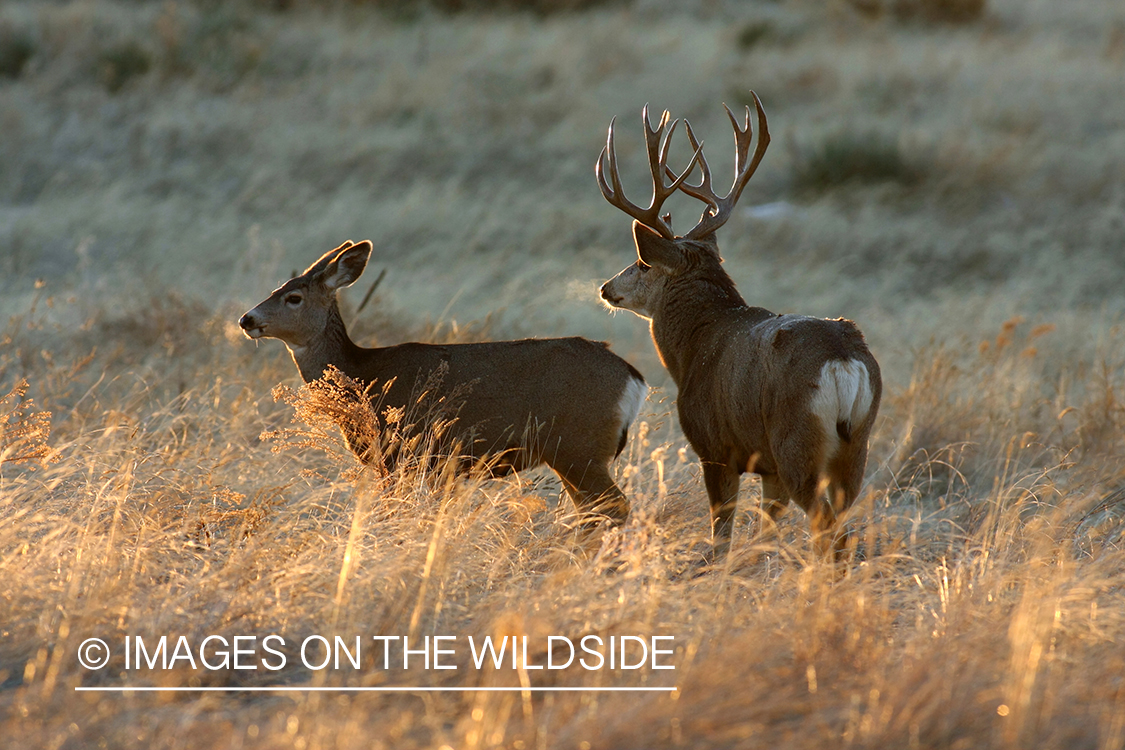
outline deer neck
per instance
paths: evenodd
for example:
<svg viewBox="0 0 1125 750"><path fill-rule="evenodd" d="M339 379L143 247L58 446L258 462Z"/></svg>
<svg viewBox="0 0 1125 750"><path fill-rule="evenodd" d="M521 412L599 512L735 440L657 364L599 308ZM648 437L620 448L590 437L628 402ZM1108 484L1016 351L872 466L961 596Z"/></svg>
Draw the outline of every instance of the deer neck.
<svg viewBox="0 0 1125 750"><path fill-rule="evenodd" d="M678 387L682 387L687 374L694 368L702 368L722 350L734 326L739 326L759 308L750 308L738 292L730 278L724 274L722 278L696 278L675 282L666 289L662 303L651 319L651 334L659 356Z"/></svg>
<svg viewBox="0 0 1125 750"><path fill-rule="evenodd" d="M355 376L362 349L350 339L337 306L333 304L330 309L324 331L305 346L301 347L286 344L303 379L308 382L321 378L326 368L331 365L351 377Z"/></svg>

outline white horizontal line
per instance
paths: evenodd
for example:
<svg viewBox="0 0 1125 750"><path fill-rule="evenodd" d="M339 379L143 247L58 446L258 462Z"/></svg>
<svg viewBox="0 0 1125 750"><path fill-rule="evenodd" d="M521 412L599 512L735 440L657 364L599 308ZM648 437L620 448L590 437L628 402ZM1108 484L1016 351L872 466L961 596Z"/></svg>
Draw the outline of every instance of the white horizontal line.
<svg viewBox="0 0 1125 750"><path fill-rule="evenodd" d="M526 692L672 692L679 688L673 687L479 687L336 687L312 686L214 687L158 687L152 686L124 687L78 686L73 689L80 692Z"/></svg>

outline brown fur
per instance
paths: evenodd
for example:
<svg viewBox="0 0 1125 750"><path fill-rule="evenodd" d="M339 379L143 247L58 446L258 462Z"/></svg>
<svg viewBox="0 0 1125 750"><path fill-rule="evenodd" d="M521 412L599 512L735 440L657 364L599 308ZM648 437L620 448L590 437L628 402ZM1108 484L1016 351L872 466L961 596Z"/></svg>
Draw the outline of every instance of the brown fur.
<svg viewBox="0 0 1125 750"><path fill-rule="evenodd" d="M440 417L455 420L436 443L440 452L460 458L463 467L484 467L496 475L547 463L558 475L581 513L623 522L629 511L627 499L611 478L608 465L620 451L634 413L622 413L623 400L639 404L644 392L644 379L632 366L609 351L606 344L581 338L543 339L443 345L412 343L373 349L359 347L349 338L337 306L336 290L355 282L365 267L373 245L367 241L356 244L346 243L328 253L241 318L239 323L251 338L272 337L285 341L305 382L320 378L330 364L354 380L377 385L370 391L379 395L376 412L382 429L388 408L414 409L425 385L427 403L444 405ZM371 447L349 437L349 447L363 460L371 460ZM417 429L431 428L438 413L430 411Z"/></svg>
<svg viewBox="0 0 1125 750"><path fill-rule="evenodd" d="M654 193L650 205L643 209L625 198L617 168L613 123L594 171L605 199L632 217L638 261L604 284L601 293L606 302L649 319L656 349L679 389L677 405L684 434L700 457L710 502L716 558L728 552L741 474L750 470L762 476L764 511L772 521L790 499L809 515L816 549L824 556L834 544L838 557L847 544L846 534L836 532L838 514L850 507L858 494L866 464L868 439L882 395L880 370L857 327L849 321L776 314L746 304L722 266L714 233L728 220L742 192L763 158L770 141L766 115L758 96L751 92L758 126L757 146L749 156L754 136L749 105L742 122L726 107L735 136L735 179L726 195L717 195L702 144L685 120L685 132L695 153L686 169L677 175L667 164L670 142L677 125L665 111L656 128L650 125L647 106L641 114ZM670 214L662 213L662 202L677 189L707 204L697 225L681 237L673 232ZM699 183L686 179L698 167Z"/></svg>
<svg viewBox="0 0 1125 750"><path fill-rule="evenodd" d="M669 239L636 221L633 228L639 260L602 286L602 297L613 307L628 309L650 320L655 347L678 388L677 408L685 436L700 457L711 506L716 557L722 558L729 547L741 473L749 471L762 475L764 512L773 520L790 499L808 514L817 550L825 555L833 545L839 554L847 543L846 534L836 532L837 516L852 505L859 491L866 464L868 438L877 413L881 392L880 369L853 322L777 314L746 304L723 267L713 235L702 240ZM830 437L809 405L821 384L822 369L828 361L857 361L866 368L871 403L859 420L840 420ZM839 446L831 455L827 450L830 438L838 438ZM825 480L830 495L823 494Z"/></svg>

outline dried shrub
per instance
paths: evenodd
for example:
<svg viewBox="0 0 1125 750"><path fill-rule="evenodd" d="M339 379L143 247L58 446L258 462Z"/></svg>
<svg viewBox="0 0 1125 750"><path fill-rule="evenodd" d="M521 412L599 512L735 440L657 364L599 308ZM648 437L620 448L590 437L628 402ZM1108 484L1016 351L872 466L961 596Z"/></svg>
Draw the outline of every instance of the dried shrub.
<svg viewBox="0 0 1125 750"><path fill-rule="evenodd" d="M48 446L51 413L47 411L35 411L33 399L25 398L29 385L27 379L22 379L7 394L0 398L0 464L19 462L36 462L43 464L58 461L58 454Z"/></svg>
<svg viewBox="0 0 1125 750"><path fill-rule="evenodd" d="M321 378L294 390L281 384L273 389L274 400L283 402L295 409L295 416L306 428L287 428L263 433L260 439L276 442L272 449L275 453L292 448L313 448L323 451L340 463L349 464L353 454L379 475L385 476L398 468L430 464L436 457L456 451L446 439L466 391L466 387L456 387L446 394L440 392L448 368L441 366L417 387L414 401L405 407L384 405L383 401L395 381L364 383L351 378L331 365ZM343 435L347 450L342 450L334 437L337 428ZM362 469L354 465L346 475L354 479Z"/></svg>
<svg viewBox="0 0 1125 750"><path fill-rule="evenodd" d="M350 451L342 450L335 436L337 428L344 433L348 446L361 444L369 446L366 457L379 473L386 474L386 469L380 450L381 443L377 418L371 399L374 383L366 386L348 377L334 367L329 367L323 378L307 383L296 390L284 385L278 385L272 390L273 401L285 403L294 409L296 419L304 424L305 428L286 428L263 432L259 439L275 442L271 449L276 454L286 450L311 448L322 451L338 462L350 464Z"/></svg>

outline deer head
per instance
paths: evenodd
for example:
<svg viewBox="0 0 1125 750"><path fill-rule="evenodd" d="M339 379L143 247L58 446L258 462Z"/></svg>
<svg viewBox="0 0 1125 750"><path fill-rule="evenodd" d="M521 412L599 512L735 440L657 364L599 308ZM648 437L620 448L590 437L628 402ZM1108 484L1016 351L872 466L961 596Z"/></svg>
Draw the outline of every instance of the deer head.
<svg viewBox="0 0 1125 750"><path fill-rule="evenodd" d="M757 115L759 137L753 157L748 154L753 138L748 105L741 126L731 110L724 105L734 131L736 158L734 182L725 196L719 196L712 187L710 168L703 153L703 145L685 119L685 129L694 154L686 169L678 175L667 165L669 143L679 121L674 121L662 141L662 135L670 117L666 110L657 129L651 127L646 106L642 114L649 163L653 184L653 198L649 207L641 209L623 195L615 152L615 122L611 122L607 142L596 164L596 173L603 196L613 205L634 218L633 231L638 260L601 286L601 296L611 307L629 310L645 318L651 318L662 308L666 290L681 280L701 279L709 281L714 293L722 297L737 293L721 265L715 234L728 220L743 190L761 162L770 141L765 114L757 95L751 92ZM700 219L689 232L679 237L673 230L670 213L661 214L662 203L677 189L707 204ZM698 184L688 183L687 179L698 165L702 174Z"/></svg>
<svg viewBox="0 0 1125 750"><path fill-rule="evenodd" d="M300 275L289 280L258 305L240 318L239 324L249 338L256 339L264 337L280 339L292 349L302 349L321 336L340 318L335 293L356 281L364 270L373 247L369 240L358 243L348 241L325 254Z"/></svg>

